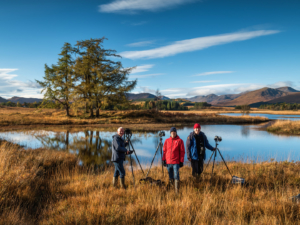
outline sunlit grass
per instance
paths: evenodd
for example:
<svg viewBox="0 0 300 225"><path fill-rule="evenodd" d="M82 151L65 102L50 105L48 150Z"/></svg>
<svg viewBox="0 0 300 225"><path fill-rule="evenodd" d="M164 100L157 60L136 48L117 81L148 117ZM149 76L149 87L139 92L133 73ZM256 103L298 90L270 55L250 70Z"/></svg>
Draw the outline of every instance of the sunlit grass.
<svg viewBox="0 0 300 225"><path fill-rule="evenodd" d="M255 163L227 162L232 174L245 178L248 184L243 187L229 183L231 178L223 163L215 165L214 175L211 180L211 165L206 171L202 179L198 181L191 178L191 167L185 166L180 169L181 185L180 194L176 195L172 187L169 191L166 187L152 186L148 184L139 184L139 179L144 176L139 169L135 169L135 187L133 186L131 172L127 169L126 183L128 186L127 190L115 189L111 186L113 171L112 167L96 172L91 169L79 167L74 155L59 152L40 149L36 150L24 150L18 146L3 141L0 147L0 194L0 224L157 224L298 224L300 217L300 205L292 202L290 197L300 192L300 164L292 162L269 162ZM156 166L150 171L150 176L155 179L161 179L166 182L168 181L166 170L163 178L161 168Z"/></svg>
<svg viewBox="0 0 300 225"><path fill-rule="evenodd" d="M280 134L288 134L299 135L300 133L300 121L281 120L277 120L276 122L266 128L270 132L272 132Z"/></svg>

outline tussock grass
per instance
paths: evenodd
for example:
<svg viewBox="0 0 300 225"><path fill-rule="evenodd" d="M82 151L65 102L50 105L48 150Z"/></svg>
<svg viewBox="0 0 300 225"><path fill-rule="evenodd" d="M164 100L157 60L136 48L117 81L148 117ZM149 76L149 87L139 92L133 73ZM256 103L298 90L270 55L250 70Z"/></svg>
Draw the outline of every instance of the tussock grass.
<svg viewBox="0 0 300 225"><path fill-rule="evenodd" d="M280 134L286 134L299 135L300 133L300 121L281 120L277 120L276 122L267 127L267 131Z"/></svg>
<svg viewBox="0 0 300 225"><path fill-rule="evenodd" d="M67 117L64 110L46 109L41 109L11 108L8 107L4 108L0 108L0 126L5 127L11 126L42 125L79 125L112 124L112 126L115 124L165 124L167 123L185 125L197 122L204 124L230 124L253 123L257 123L269 121L267 118L261 117L253 117L245 116L237 117L223 116L211 113L205 113L199 114L195 113L169 112L157 112L154 110L122 111L103 111L100 115L100 117L95 117L91 118L83 116L82 112L78 114L80 116L75 116Z"/></svg>
<svg viewBox="0 0 300 225"><path fill-rule="evenodd" d="M115 189L111 186L113 168L109 167L100 173L90 170L80 169L73 155L46 150L24 150L16 145L3 142L0 147L0 178L1 182L0 191L1 195L0 204L0 224L128 224L283 224L298 224L300 217L300 205L291 201L289 197L298 194L300 189L300 164L292 162L275 162L249 163L229 162L228 165L233 174L245 178L248 183L245 187L230 184L230 176L223 164L216 164L213 178L210 177L211 166L207 169L202 179L197 181L191 178L191 167L185 166L180 169L181 185L180 194L176 195L174 190L145 184L138 184L138 180L142 177L141 171L135 170L135 188L133 187L130 171L127 170L126 182L128 186L127 190ZM150 171L150 176L156 179L168 180L166 176L162 178L161 167L155 167Z"/></svg>

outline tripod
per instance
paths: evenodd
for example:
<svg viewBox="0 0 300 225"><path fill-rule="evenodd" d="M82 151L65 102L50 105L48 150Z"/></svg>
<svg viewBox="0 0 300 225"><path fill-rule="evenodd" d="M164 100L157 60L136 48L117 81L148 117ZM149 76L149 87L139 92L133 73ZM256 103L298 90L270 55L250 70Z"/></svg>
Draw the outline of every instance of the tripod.
<svg viewBox="0 0 300 225"><path fill-rule="evenodd" d="M156 155L159 149L160 149L161 159L162 169L163 177L164 175L163 165L162 156L162 149L163 145L162 141L162 137L160 134L160 140L156 149L154 156L150 165L150 167L147 173L145 178L147 178L150 171Z"/></svg>
<svg viewBox="0 0 300 225"><path fill-rule="evenodd" d="M218 151L219 153L219 154L221 157L225 165L231 176L232 178L232 175L222 155L219 149L217 148L218 144L218 140L215 139L216 145L216 149L212 154L212 155L211 155L206 167L204 168L203 173L204 171L208 166L212 158L213 154L214 156L212 170L211 178L213 175L213 173L215 161Z"/></svg>
<svg viewBox="0 0 300 225"><path fill-rule="evenodd" d="M133 184L135 188L135 179L134 175L132 162L132 158L131 156L132 152L134 153L141 169L141 170L143 173L144 175L144 172L141 165L136 153L131 141L131 139L130 139L132 135L131 133L125 133L125 139L128 143L128 151L130 151L131 152L130 156L129 154L130 158L130 160L131 170L133 178ZM130 146L131 148L132 146L132 150L130 150Z"/></svg>

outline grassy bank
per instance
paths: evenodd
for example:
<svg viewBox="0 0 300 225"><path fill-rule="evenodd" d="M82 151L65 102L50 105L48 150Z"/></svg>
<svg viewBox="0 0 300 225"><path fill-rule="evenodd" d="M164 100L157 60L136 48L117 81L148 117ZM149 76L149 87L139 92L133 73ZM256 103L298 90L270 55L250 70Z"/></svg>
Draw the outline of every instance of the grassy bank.
<svg viewBox="0 0 300 225"><path fill-rule="evenodd" d="M138 124L142 125L149 124L182 124L180 125L192 124L196 122L204 124L233 124L254 123L258 123L268 121L268 118L246 116L236 117L222 116L210 113L194 114L182 112L170 112L142 111L103 111L99 117L88 118L81 114L83 113L79 111L77 116L74 115L70 117L65 116L65 111L61 110L45 109L12 108L5 108L0 108L0 126L17 126L40 125L77 125L118 124Z"/></svg>
<svg viewBox="0 0 300 225"><path fill-rule="evenodd" d="M191 180L191 167L185 166L180 169L181 183L181 194L177 196L174 192L163 187L151 186L147 184L137 184L142 175L140 171L135 171L136 181L136 188L132 187L130 171L128 169L126 183L130 185L127 190L115 189L111 187L113 168L109 168L97 174L91 170L81 169L77 166L75 156L64 153L45 150L24 150L18 146L3 142L0 147L0 194L0 224L156 224L298 224L300 217L300 205L292 202L289 197L300 193L300 163L284 162L247 163L229 162L229 167L233 174L245 178L248 183L246 187L230 184L230 177L223 164L216 164L214 178L210 181L209 167L202 181ZM167 181L167 177L162 178L160 168L156 167L150 173L151 177Z"/></svg>
<svg viewBox="0 0 300 225"><path fill-rule="evenodd" d="M286 121L279 120L267 127L267 131L279 134L297 135L300 135L300 121L290 121L288 120Z"/></svg>
<svg viewBox="0 0 300 225"><path fill-rule="evenodd" d="M209 113L213 114L230 113L242 113L242 111L237 109L235 109L232 107L210 107L210 108L198 110L190 110L185 112L185 113L198 114L205 113L209 114ZM300 111L288 110L270 110L254 108L252 108L249 110L249 114L269 114L288 115L300 115ZM183 112L181 111L172 111L175 112Z"/></svg>

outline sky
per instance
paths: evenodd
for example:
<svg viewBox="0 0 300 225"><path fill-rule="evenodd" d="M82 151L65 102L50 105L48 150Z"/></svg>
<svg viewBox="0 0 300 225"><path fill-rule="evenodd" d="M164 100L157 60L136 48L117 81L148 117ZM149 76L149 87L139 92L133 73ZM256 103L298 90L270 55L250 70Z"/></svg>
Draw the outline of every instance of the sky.
<svg viewBox="0 0 300 225"><path fill-rule="evenodd" d="M124 67L136 67L129 76L129 80L138 79L137 86L131 93L154 93L158 88L163 95L172 98L187 98L199 95L218 94L232 94L267 87L274 88L288 86L300 90L300 0L136 0L12 0L0 0L0 96L6 98L17 96L42 98L41 89L34 80L43 80L45 64L49 65L56 64L62 47L65 42L73 44L80 40L105 37L104 48L116 50Z"/></svg>

